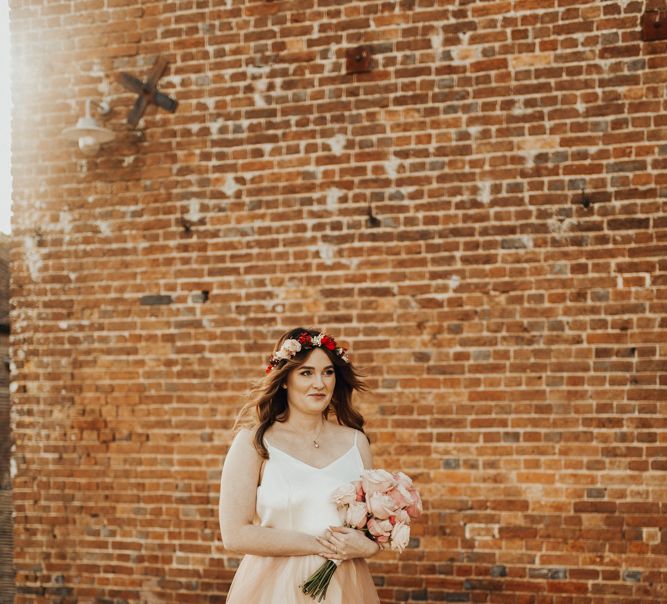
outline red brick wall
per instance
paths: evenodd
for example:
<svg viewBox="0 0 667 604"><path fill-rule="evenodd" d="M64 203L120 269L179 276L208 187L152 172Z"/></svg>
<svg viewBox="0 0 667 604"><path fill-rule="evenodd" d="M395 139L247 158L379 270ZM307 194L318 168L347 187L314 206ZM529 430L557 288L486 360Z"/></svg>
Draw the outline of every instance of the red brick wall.
<svg viewBox="0 0 667 604"><path fill-rule="evenodd" d="M222 602L238 560L220 546L216 508L219 476L233 417L252 381L262 375L268 348L284 328L300 324L328 327L368 372L374 392L361 400L379 467L402 468L418 480L426 503L424 522L414 527L414 546L399 558L386 553L371 562L383 602L654 603L667 601L667 373L665 344L667 299L667 42L641 43L639 19L648 3L624 0L293 1L12 1L15 209L12 287L13 425L16 437L14 493L17 602ZM172 62L160 88L181 102L175 115L151 108L135 133L123 121L134 100L114 79L123 70L144 77L160 52ZM116 140L89 160L59 134L80 116L87 97L110 101ZM373 71L362 75L345 75L344 51L361 43L372 45Z"/></svg>

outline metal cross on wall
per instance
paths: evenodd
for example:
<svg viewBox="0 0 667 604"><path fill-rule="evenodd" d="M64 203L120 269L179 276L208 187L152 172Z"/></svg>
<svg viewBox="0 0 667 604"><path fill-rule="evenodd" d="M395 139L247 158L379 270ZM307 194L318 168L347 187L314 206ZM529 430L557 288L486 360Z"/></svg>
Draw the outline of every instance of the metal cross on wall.
<svg viewBox="0 0 667 604"><path fill-rule="evenodd" d="M124 72L119 75L118 80L124 87L140 94L128 116L127 122L135 128L143 115L148 105L152 103L174 114L178 104L176 100L157 90L157 82L162 76L168 64L167 60L159 56L156 61L151 70L145 83L130 74Z"/></svg>

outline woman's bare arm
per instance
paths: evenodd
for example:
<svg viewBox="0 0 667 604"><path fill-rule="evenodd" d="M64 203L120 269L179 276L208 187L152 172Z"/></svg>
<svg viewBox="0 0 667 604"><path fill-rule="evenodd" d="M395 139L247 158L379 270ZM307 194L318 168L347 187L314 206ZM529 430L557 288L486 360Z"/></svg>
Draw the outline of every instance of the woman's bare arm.
<svg viewBox="0 0 667 604"><path fill-rule="evenodd" d="M258 526L253 524L256 502L256 492L262 460L253 445L253 432L244 428L235 437L224 462L221 479L219 509L219 520L223 543L226 549L240 553L280 556L317 554L323 550L314 536L296 531Z"/></svg>

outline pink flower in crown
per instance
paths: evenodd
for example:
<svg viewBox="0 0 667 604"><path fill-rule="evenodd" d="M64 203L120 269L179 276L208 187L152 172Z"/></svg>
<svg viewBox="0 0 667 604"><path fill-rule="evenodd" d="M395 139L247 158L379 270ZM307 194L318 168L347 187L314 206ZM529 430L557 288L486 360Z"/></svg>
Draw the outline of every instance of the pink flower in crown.
<svg viewBox="0 0 667 604"><path fill-rule="evenodd" d="M275 353L274 357L278 359L287 359L291 358L303 348L300 342L294 339L286 339L283 343L279 350Z"/></svg>
<svg viewBox="0 0 667 604"><path fill-rule="evenodd" d="M367 500L370 494L377 492L381 492L385 493L395 486L396 482L392 475L387 471L379 469L380 470L367 470L363 472L361 478L363 488L366 494Z"/></svg>
<svg viewBox="0 0 667 604"><path fill-rule="evenodd" d="M406 548L409 542L410 534L410 526L400 522L395 524L391 531L390 540L390 545L391 549L396 551L401 552Z"/></svg>
<svg viewBox="0 0 667 604"><path fill-rule="evenodd" d="M379 519L387 519L398 509L392 498L380 492L375 492L367 498L366 504L369 512L375 517Z"/></svg>
<svg viewBox="0 0 667 604"><path fill-rule="evenodd" d="M345 524L350 527L358 529L362 529L366 526L367 516L367 508L365 503L353 502L347 508L345 519Z"/></svg>

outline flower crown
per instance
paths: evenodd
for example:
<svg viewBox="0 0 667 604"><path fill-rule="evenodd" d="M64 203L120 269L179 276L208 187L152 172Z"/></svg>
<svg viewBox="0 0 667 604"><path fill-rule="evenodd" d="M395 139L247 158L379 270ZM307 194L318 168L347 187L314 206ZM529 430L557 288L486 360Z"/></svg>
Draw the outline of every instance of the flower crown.
<svg viewBox="0 0 667 604"><path fill-rule="evenodd" d="M350 363L346 348L338 347L334 338L323 333L319 333L315 336L311 336L308 332L303 331L299 335L297 339L288 339L284 341L279 350L274 353L269 359L269 363L266 369L267 375L275 367L277 367L282 361L293 358L299 351L313 349L316 347L325 348L336 353L346 363Z"/></svg>

